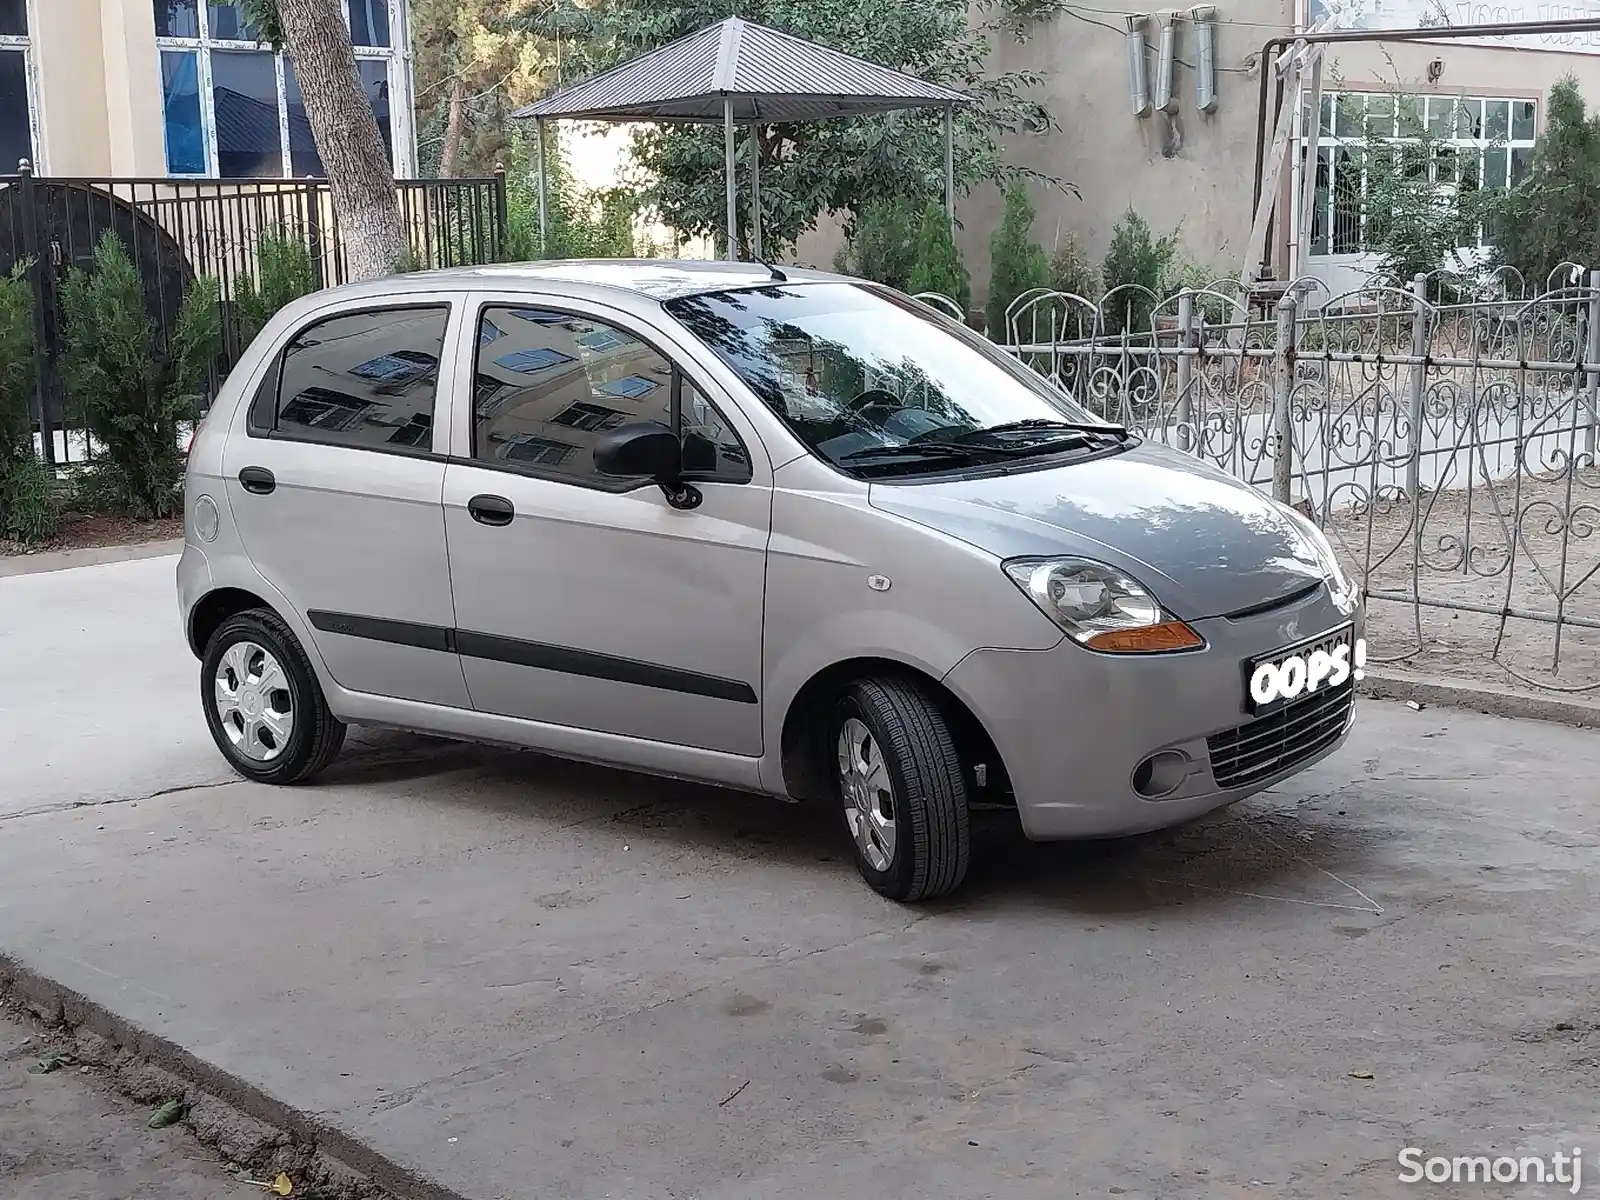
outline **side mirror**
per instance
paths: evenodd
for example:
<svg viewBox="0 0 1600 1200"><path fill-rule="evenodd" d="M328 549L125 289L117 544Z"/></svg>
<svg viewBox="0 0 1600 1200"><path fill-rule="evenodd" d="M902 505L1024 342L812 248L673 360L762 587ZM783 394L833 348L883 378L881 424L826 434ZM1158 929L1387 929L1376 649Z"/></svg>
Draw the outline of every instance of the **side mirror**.
<svg viewBox="0 0 1600 1200"><path fill-rule="evenodd" d="M664 484L676 484L682 474L682 453L679 439L669 428L658 422L649 421L628 424L601 434L594 443L593 454L596 469L604 474L627 477L645 477Z"/></svg>
<svg viewBox="0 0 1600 1200"><path fill-rule="evenodd" d="M637 422L602 433L593 445L594 464L599 472L620 477L649 478L659 485L669 504L676 509L693 509L701 503L702 497L698 489L681 479L684 468L682 445L673 430L658 422Z"/></svg>

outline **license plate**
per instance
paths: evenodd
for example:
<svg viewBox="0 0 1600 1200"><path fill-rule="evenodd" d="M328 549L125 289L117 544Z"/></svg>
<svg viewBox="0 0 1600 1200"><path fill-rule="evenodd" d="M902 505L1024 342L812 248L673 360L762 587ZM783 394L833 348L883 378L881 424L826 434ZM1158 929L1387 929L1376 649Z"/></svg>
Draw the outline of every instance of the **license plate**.
<svg viewBox="0 0 1600 1200"><path fill-rule="evenodd" d="M1335 689L1349 682L1352 672L1357 666L1352 624L1248 660L1245 664L1245 711L1254 717L1270 713L1298 699Z"/></svg>

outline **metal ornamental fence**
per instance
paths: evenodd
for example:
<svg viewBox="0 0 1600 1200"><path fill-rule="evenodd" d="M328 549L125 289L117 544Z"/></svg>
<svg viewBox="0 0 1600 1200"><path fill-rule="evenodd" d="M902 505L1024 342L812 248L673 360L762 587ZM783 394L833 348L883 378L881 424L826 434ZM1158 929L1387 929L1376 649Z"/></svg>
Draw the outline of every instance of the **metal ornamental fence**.
<svg viewBox="0 0 1600 1200"><path fill-rule="evenodd" d="M1378 278L1358 291L1331 297L1314 284L1291 288L1281 301L1258 311L1235 282L1160 298L1143 289L1118 288L1097 304L1058 291L1023 295L1011 306L1005 342L1012 353L1056 381L1095 413L1195 455L1295 505L1321 525L1370 600L1372 660L1576 693L1600 689L1600 271L1587 274L1586 283L1562 286L1559 277L1527 296L1520 280L1508 272L1475 289L1445 275L1419 276L1405 287ZM1568 263L1558 274L1570 282L1586 280Z"/></svg>
<svg viewBox="0 0 1600 1200"><path fill-rule="evenodd" d="M283 231L304 243L318 287L346 282L347 269L338 220L326 179L140 179L35 177L24 162L18 175L0 176L0 274L24 262L35 291L39 372L32 409L45 459L56 464L83 461L93 450L75 423L59 372L61 340L60 292L72 267L87 267L104 232L116 232L133 260L142 282L145 306L161 340L169 336L186 288L199 275L219 280L224 337L212 383L220 382L243 349L235 301L243 281L260 279L256 250L262 233ZM396 180L397 199L416 268L471 265L500 260L506 247L507 199L503 173L486 179Z"/></svg>

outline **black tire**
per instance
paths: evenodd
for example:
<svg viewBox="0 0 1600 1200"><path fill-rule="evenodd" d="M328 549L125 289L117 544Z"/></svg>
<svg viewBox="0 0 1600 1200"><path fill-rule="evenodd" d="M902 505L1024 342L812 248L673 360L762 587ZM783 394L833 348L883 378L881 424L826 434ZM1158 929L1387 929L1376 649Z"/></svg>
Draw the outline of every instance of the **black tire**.
<svg viewBox="0 0 1600 1200"><path fill-rule="evenodd" d="M329 766L343 745L347 727L332 714L307 656L292 630L272 610L261 608L236 614L222 623L206 645L200 676L202 706L214 741L231 766L244 777L255 782L284 785L306 781ZM239 751L225 730L216 699L216 679L228 650L242 642L254 643L275 656L285 676L294 721L282 750L268 761L258 761Z"/></svg>
<svg viewBox="0 0 1600 1200"><path fill-rule="evenodd" d="M868 677L847 685L837 703L829 726L829 769L841 823L851 832L845 805L845 786L836 760L841 735L848 720L858 718L878 745L892 788L896 832L893 856L882 870L869 861L852 835L851 844L858 868L866 882L884 897L901 902L917 902L948 894L963 882L970 859L968 793L960 757L944 715L932 698L913 681L888 677Z"/></svg>

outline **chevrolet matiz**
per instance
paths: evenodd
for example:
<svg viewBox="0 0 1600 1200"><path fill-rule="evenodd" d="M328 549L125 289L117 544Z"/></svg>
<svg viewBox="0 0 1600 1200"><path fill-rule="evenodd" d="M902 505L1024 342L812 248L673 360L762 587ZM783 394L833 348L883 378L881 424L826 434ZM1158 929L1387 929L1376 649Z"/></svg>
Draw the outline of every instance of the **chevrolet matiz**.
<svg viewBox="0 0 1600 1200"><path fill-rule="evenodd" d="M201 704L220 753L247 779L290 785L328 766L352 722L484 741L832 806L842 815L862 877L884 897L915 902L954 890L967 872L973 810L1006 808L1032 840L1103 838L1173 826L1243 799L1324 758L1348 737L1364 649L1364 603L1314 523L1212 465L1098 418L998 346L919 301L875 284L797 268L665 261L526 264L405 275L317 292L283 308L242 356L190 445L178 593L187 640L201 663Z"/></svg>

